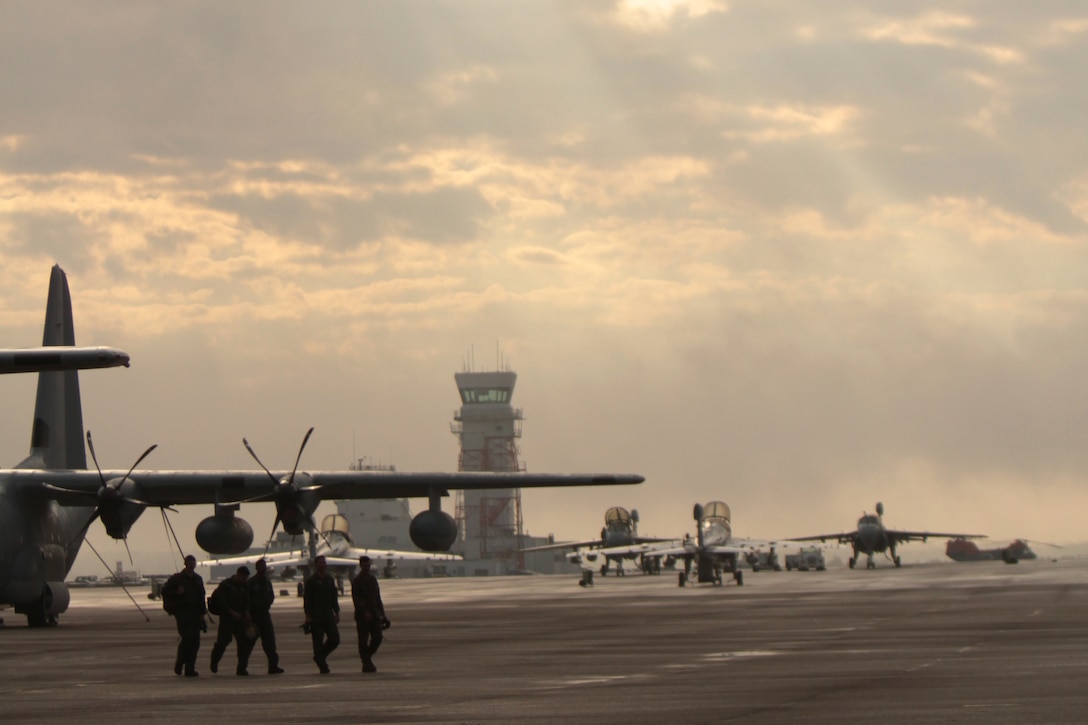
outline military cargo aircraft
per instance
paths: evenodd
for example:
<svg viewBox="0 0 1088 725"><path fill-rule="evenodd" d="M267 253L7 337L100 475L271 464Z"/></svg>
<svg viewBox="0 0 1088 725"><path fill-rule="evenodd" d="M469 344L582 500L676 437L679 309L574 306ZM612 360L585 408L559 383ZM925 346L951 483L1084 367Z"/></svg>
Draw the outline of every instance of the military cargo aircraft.
<svg viewBox="0 0 1088 725"><path fill-rule="evenodd" d="M135 471L138 464L154 449L153 445L127 470L87 469L78 368L128 364L128 356L120 352L91 366L84 349L75 348L71 300L66 276L59 266L52 267L42 343L54 357L34 359L19 358L17 350L0 350L0 360L12 371L39 371L29 456L12 469L0 469L0 606L13 606L33 626L55 625L70 602L65 581L92 522L100 519L111 537L125 540L133 524L147 508L200 504L214 506L213 514L201 521L195 532L198 545L211 554L238 554L251 547L253 528L235 513L243 503L270 502L277 508L273 531L280 525L294 536L315 528L313 514L322 499L425 497L430 506L412 519L409 534L417 548L431 552L447 551L458 536L453 518L441 509L441 499L452 489L466 489L635 484L645 480L639 475L595 474L455 473L407 473L383 471L330 471L309 473L298 469L308 432L292 470L273 473L258 460L260 470L213 470Z"/></svg>
<svg viewBox="0 0 1088 725"><path fill-rule="evenodd" d="M1028 540L1018 539L1002 547L980 549L974 542L958 538L949 541L946 546L946 555L953 560L960 562L989 561L1002 561L1008 564L1015 564L1022 560L1037 560L1037 554L1029 545ZM1047 544L1043 542L1032 542L1056 548L1063 548L1055 544Z"/></svg>
<svg viewBox="0 0 1088 725"><path fill-rule="evenodd" d="M874 553L884 553L891 559L896 567L901 567L901 559L896 553L897 544L913 541L925 541L930 538L974 539L985 538L985 535L971 534L897 530L886 528L883 521L884 505L878 501L875 514L865 513L858 519L856 531L786 539L790 541L823 541L834 540L841 544L850 544L853 549L853 555L848 562L850 569L855 568L861 554L867 555L867 569L875 569Z"/></svg>

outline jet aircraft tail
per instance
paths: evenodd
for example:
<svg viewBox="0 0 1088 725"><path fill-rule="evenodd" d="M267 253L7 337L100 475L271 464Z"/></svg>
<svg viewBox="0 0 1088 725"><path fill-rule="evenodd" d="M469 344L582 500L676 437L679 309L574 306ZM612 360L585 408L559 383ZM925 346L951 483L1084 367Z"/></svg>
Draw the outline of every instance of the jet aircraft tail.
<svg viewBox="0 0 1088 725"><path fill-rule="evenodd" d="M86 469L86 458L78 372L74 370L40 371L31 437L30 456L17 466L23 468ZM75 340L71 298L66 275L58 264L52 268L47 301L42 347L75 346Z"/></svg>

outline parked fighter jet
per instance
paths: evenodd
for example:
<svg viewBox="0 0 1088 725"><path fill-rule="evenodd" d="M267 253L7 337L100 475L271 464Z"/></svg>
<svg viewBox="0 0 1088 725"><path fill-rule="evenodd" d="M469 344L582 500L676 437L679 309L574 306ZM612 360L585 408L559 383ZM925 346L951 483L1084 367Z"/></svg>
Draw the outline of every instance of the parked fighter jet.
<svg viewBox="0 0 1088 725"><path fill-rule="evenodd" d="M214 514L197 525L196 542L211 554L241 553L252 545L253 529L235 513L244 502L271 502L277 507L273 533L280 524L291 535L315 528L312 516L322 499L427 497L430 507L416 516L410 524L410 537L422 551L447 551L457 537L456 523L439 505L450 489L470 489L629 484L644 481L642 476L606 474L447 473L405 473L381 471L340 471L307 473L298 469L308 432L292 470L273 473L257 458L261 470L181 471L134 471L153 446L125 470L87 470L78 375L79 349L75 348L70 295L65 273L56 265L51 274L42 346L59 349L59 365L54 358L34 360L11 358L9 370L40 371L29 456L13 469L0 469L0 606L11 605L34 626L53 625L69 605L69 592L64 581L76 558L88 527L99 518L112 538L123 539L146 508L194 504L214 505ZM110 364L126 364L129 358L122 353L111 357ZM14 354L17 350L0 350L0 354Z"/></svg>
<svg viewBox="0 0 1088 725"><path fill-rule="evenodd" d="M406 560L425 561L445 561L463 558L458 555L384 549L355 548L346 517L339 514L329 514L324 517L316 537L311 531L307 547L289 552L263 553L225 558L218 557L199 562L200 567L217 565L234 566L246 565L253 567L258 559L264 558L269 567L277 571L290 568L308 570L317 556L324 556L330 569L338 568L355 569L361 556L369 556L376 564L381 561L390 562Z"/></svg>
<svg viewBox="0 0 1088 725"><path fill-rule="evenodd" d="M850 544L853 549L853 555L849 560L849 567L854 568L861 552L867 556L867 568L871 569L875 568L874 553L883 552L893 561L896 567L901 567L901 559L896 553L896 545L913 541L925 541L930 538L949 538L968 539L985 538L985 535L896 530L886 528L883 522L884 506L879 501L876 505L876 515L865 513L859 518L856 531L787 539L791 541L821 541L836 540L841 544Z"/></svg>
<svg viewBox="0 0 1088 725"><path fill-rule="evenodd" d="M749 539L737 540L732 537L731 511L728 505L721 501L711 501L705 505L695 504L693 511L693 516L697 524L695 541L686 535L682 540L674 540L672 545L654 545L647 547L646 556L683 558L685 565L684 571L679 573L679 584L683 586L690 581L693 563L698 583L711 583L719 587L723 582L723 574L731 574L737 585L743 585L743 574L738 565L738 557L745 556L765 546L773 548L776 542Z"/></svg>
<svg viewBox="0 0 1088 725"><path fill-rule="evenodd" d="M638 536L639 514L637 510L629 511L621 506L608 508L604 515L605 523L599 539L551 544L523 549L524 552L571 550L566 556L571 563L582 565L584 569L591 568L599 561L601 575L608 575L611 563L616 562L616 576L626 575L622 564L626 560L640 559L640 569L648 573L659 571L659 567L654 567L650 560L641 558L645 551L644 544L670 540Z"/></svg>

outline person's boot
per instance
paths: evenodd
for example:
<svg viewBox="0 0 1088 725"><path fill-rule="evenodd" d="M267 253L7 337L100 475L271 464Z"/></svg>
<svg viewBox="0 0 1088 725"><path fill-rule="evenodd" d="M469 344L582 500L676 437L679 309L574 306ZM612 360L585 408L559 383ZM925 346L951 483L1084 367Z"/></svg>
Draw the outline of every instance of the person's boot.
<svg viewBox="0 0 1088 725"><path fill-rule="evenodd" d="M362 668L362 672L367 673L372 673L378 671L372 659L368 657L363 662Z"/></svg>

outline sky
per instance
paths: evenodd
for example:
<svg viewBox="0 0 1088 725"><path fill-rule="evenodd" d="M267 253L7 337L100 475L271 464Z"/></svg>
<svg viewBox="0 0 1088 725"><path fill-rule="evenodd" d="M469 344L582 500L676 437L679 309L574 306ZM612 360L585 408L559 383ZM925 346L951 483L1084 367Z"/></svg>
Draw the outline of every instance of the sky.
<svg viewBox="0 0 1088 725"><path fill-rule="evenodd" d="M50 267L59 263L70 276L78 344L117 346L132 355L132 367L82 373L84 416L103 466L124 469L152 442L160 446L142 465L157 468L253 468L243 436L272 468L289 468L307 427L317 428L302 460L309 470L342 469L361 456L408 471L456 471L454 372L507 365L519 374L513 403L525 413L520 459L530 472L633 472L648 479L638 487L523 492L527 533L579 540L596 535L611 504L640 509L642 534L674 537L693 530L692 504L724 499L739 536L784 537L848 530L881 500L890 526L1069 542L1083 541L1088 401L1088 141L1085 137L1088 13L1081 3L642 0L423 2L3 3L2 5L0 97L0 342L10 346L38 345ZM0 454L12 466L28 449L34 385L29 376L3 376ZM136 552L167 548L154 511L132 529ZM243 509L261 538L273 521L270 505ZM97 528L89 538L111 563L124 551ZM175 518L185 547L204 510Z"/></svg>

